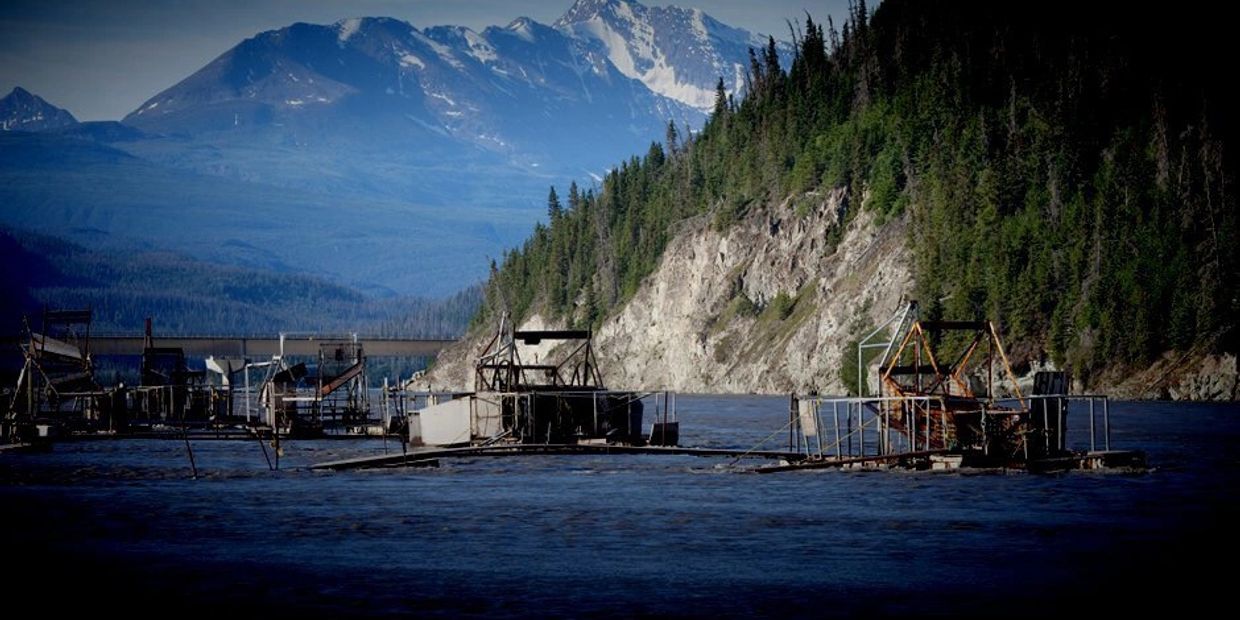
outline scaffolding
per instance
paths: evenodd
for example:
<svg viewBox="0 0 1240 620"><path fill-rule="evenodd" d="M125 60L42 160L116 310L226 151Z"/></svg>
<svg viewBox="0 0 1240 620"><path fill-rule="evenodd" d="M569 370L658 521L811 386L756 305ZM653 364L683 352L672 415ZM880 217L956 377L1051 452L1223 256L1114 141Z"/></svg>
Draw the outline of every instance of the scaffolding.
<svg viewBox="0 0 1240 620"><path fill-rule="evenodd" d="M1103 395L1068 395L1065 372L1036 372L1032 394L1023 394L995 326L991 321L921 320L916 302L911 302L857 342L857 396L848 398L793 394L789 399L787 430L788 451L805 455L804 465L898 465L916 467L958 466L967 460L971 465L1024 467L1088 455L1120 455L1110 450L1109 399ZM1089 411L1089 451L1076 453L1067 438L1067 410L1072 403ZM867 351L882 350L877 359L867 359ZM873 385L866 380L869 370L875 372ZM1139 453L1124 453L1124 458L1138 459ZM887 337L883 332L894 325L894 331ZM1100 459L1079 464L1089 467Z"/></svg>
<svg viewBox="0 0 1240 620"><path fill-rule="evenodd" d="M94 366L90 352L90 330L93 316L91 309L73 310L54 310L44 308L39 332L32 329L28 317L24 319L25 337L22 346L23 362L4 419L2 431L3 439L12 442L48 437L58 432L79 428L107 428L111 423L111 394L100 387L94 376Z"/></svg>

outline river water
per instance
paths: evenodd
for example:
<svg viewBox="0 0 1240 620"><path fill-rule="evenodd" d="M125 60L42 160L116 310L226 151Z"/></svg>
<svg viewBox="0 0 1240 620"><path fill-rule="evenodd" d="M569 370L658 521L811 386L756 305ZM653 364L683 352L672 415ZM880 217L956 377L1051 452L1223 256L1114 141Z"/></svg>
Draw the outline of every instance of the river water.
<svg viewBox="0 0 1240 620"><path fill-rule="evenodd" d="M1142 474L1076 472L1067 474L811 471L762 476L740 471L763 462L677 456L538 456L444 460L440 468L325 473L298 469L310 463L400 449L379 440L287 442L280 472L270 472L258 442L196 442L193 446L200 476L191 480L184 444L165 440L110 440L58 444L50 454L0 456L0 545L6 565L5 600L37 600L51 612L87 608L97 611L338 617L358 615L627 617L637 615L714 616L1036 615L1167 610L1189 614L1226 601L1234 586L1240 482L1240 408L1233 404L1112 403L1112 446L1146 450L1153 470ZM783 397L679 397L683 445L751 447L787 420ZM1085 417L1072 411L1075 444L1088 439Z"/></svg>

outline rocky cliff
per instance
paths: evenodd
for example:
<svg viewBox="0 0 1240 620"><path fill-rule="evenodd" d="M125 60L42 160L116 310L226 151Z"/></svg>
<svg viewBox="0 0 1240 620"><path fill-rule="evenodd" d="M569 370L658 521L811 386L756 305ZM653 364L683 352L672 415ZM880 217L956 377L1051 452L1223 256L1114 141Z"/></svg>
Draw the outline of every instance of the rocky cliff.
<svg viewBox="0 0 1240 620"><path fill-rule="evenodd" d="M847 358L851 364L856 339L898 311L913 288L912 259L907 243L908 225L905 217L878 223L872 211L864 209L848 218L850 206L842 189L825 194L808 193L752 213L741 222L720 232L706 216L681 222L658 267L621 311L606 319L596 335L596 351L608 387L719 393L779 393L814 390L839 395L848 391L840 372ZM1233 400L1240 396L1236 356L1191 352L1167 355L1148 368L1111 371L1100 376L1090 391L1137 399ZM485 326L443 353L417 388L443 390L472 389L472 360L494 334L494 326ZM1026 390L1033 371L1054 368L1034 360L1014 360ZM522 329L560 328L564 326L535 313L521 324ZM544 349L524 355L548 355Z"/></svg>
<svg viewBox="0 0 1240 620"><path fill-rule="evenodd" d="M688 221L667 249L660 266L619 314L607 320L597 334L600 359L608 384L709 392L778 392L813 389L834 394L845 391L839 376L840 360L854 335L895 313L912 282L903 220L876 227L870 213L863 211L836 232L849 207L841 190L825 195L807 195L753 215L721 234L702 218Z"/></svg>
<svg viewBox="0 0 1240 620"><path fill-rule="evenodd" d="M841 359L854 336L891 316L900 306L912 283L904 220L893 220L880 227L866 210L849 219L845 192L839 190L825 194L807 194L759 211L724 232L715 229L708 218L700 217L683 222L657 268L622 311L606 320L596 334L596 348L606 384L616 387L706 392L780 392L811 389L837 393L845 391L839 375ZM493 334L485 329L443 353L423 385L440 389L469 388L472 359ZM533 315L522 328L548 327L542 315Z"/></svg>

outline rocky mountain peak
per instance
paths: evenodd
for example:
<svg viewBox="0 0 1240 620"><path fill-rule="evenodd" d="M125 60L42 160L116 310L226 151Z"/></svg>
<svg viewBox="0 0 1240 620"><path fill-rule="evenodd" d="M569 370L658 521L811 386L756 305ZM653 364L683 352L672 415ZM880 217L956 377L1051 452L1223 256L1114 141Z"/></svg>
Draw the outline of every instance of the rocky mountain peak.
<svg viewBox="0 0 1240 620"><path fill-rule="evenodd" d="M60 129L77 124L77 120L67 111L51 104L40 97L20 87L15 87L10 93L0 100L0 131L26 131L33 132Z"/></svg>

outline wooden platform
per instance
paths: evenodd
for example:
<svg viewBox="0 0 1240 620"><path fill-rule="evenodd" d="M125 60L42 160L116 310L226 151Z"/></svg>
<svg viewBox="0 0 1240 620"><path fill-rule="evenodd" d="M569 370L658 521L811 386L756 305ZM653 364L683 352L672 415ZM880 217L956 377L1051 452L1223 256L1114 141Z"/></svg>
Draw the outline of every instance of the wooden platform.
<svg viewBox="0 0 1240 620"><path fill-rule="evenodd" d="M779 451L755 451L730 449L610 445L602 444L507 444L490 446L469 446L453 448L422 448L410 451L406 454L363 457L315 464L309 467L315 470L339 470L405 466L405 464L421 460L460 457L542 455L684 455L702 457L718 457L779 459L794 461L805 458L802 454Z"/></svg>
<svg viewBox="0 0 1240 620"><path fill-rule="evenodd" d="M35 443L21 442L19 443L0 443L0 454L8 453L11 454L19 454L41 452L48 452L52 450L52 446L51 442L37 442Z"/></svg>
<svg viewBox="0 0 1240 620"><path fill-rule="evenodd" d="M1114 450L1075 453L1026 461L988 459L977 455L956 455L957 465L944 469L1023 469L1033 473L1051 473L1075 470L1094 470L1115 469L1140 470L1146 468L1145 453L1138 451L1123 451ZM884 466L914 469L935 469L932 457L952 454L944 450L934 450L859 457L809 459L756 468L756 473L772 473L816 469L843 468L864 468Z"/></svg>
<svg viewBox="0 0 1240 620"><path fill-rule="evenodd" d="M1145 469L1147 465L1144 452L1125 450L1112 450L1108 451L1096 451L1080 453L1062 457L1035 460L1029 463L1027 469L1032 472L1045 473L1074 470L1135 469L1133 470Z"/></svg>
<svg viewBox="0 0 1240 620"><path fill-rule="evenodd" d="M772 473L813 469L823 469L849 467L865 467L881 465L907 465L911 460L926 459L932 455L943 454L947 451L940 450L932 450L883 455L876 455L857 457L810 459L805 459L785 464L760 467L754 470L758 473Z"/></svg>

